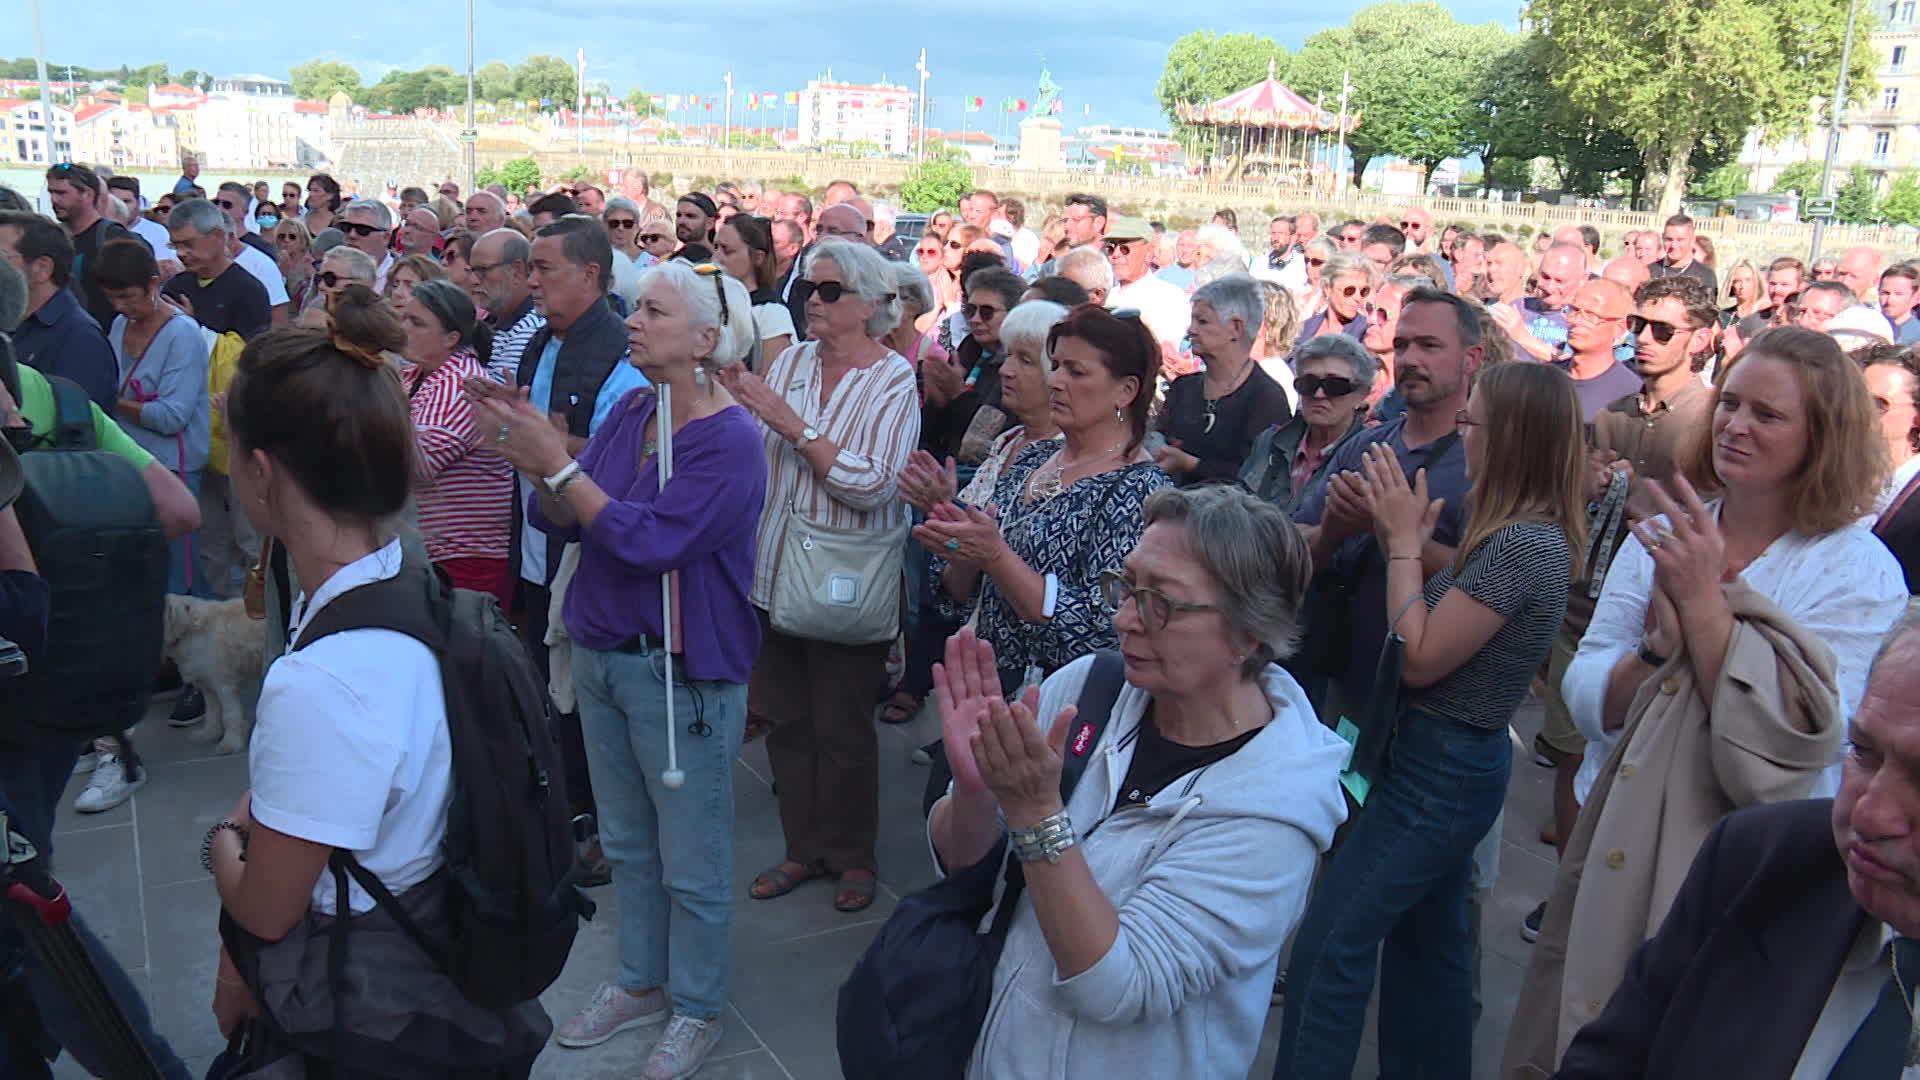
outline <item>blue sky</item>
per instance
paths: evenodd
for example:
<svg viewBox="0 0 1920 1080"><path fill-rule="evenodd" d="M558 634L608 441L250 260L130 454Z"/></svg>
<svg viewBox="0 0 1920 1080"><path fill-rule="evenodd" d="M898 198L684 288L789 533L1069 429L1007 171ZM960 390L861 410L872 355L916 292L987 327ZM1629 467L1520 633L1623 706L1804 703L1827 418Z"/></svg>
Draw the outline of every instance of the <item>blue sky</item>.
<svg viewBox="0 0 1920 1080"><path fill-rule="evenodd" d="M1165 125L1152 93L1172 41L1193 29L1262 32L1293 50L1318 29L1343 24L1363 3L1351 0L1305 5L1219 0L1201 9L1159 0L1108 0L1100 5L991 0L943 4L857 0L806 5L772 0L734 0L726 4L638 4L629 0L475 0L477 64L545 52L567 57L586 47L590 79L605 79L619 90L641 85L653 93L720 94L722 73L732 68L737 91L792 91L831 68L836 79L917 84L914 66L920 47L928 49L933 127L959 128L964 97L986 97L990 110L965 118L973 129L999 121L991 109L1004 97L1034 98L1043 56L1061 90L1069 128L1086 123ZM167 60L175 71L193 68L224 74L255 71L275 74L316 55L352 63L369 83L388 69L438 63L465 68L464 5L460 0L432 0L338 7L334 19L318 17L325 7L201 9L203 15L110 17L97 5L66 5L40 0L48 58L103 67ZM1516 22L1519 0L1460 0L1449 5L1460 20ZM14 17L0 25L0 56L32 55L29 20Z"/></svg>

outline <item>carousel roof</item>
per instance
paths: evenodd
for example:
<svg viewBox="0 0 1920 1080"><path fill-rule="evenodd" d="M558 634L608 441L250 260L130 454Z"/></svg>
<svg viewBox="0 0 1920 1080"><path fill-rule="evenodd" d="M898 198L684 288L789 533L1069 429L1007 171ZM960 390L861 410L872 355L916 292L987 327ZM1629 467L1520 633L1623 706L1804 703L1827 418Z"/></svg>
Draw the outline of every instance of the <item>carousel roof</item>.
<svg viewBox="0 0 1920 1080"><path fill-rule="evenodd" d="M1268 76L1265 80L1213 102L1199 105L1182 104L1176 109L1182 120L1202 126L1269 128L1320 131L1336 130L1340 123L1338 115L1321 108L1276 80L1274 62L1270 59ZM1350 112L1347 117L1347 129L1357 126L1358 115Z"/></svg>

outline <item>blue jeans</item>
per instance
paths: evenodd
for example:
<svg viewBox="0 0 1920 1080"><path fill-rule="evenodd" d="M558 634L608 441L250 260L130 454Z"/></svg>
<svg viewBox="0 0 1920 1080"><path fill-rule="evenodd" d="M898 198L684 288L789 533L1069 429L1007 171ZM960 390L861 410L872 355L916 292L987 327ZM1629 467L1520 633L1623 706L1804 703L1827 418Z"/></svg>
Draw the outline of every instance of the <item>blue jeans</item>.
<svg viewBox="0 0 1920 1080"><path fill-rule="evenodd" d="M4 801L13 828L32 842L49 871L53 866L52 830L57 808L78 754L74 748L28 750L8 747L0 750L0 801ZM0 977L24 965L28 986L48 1033L91 1075L106 1076L108 1065L98 1057L93 1033L58 982L31 953L10 919L0 919ZM92 933L76 909L69 922L106 985L161 1072L169 1080L189 1080L191 1073L155 1029L143 998L117 961ZM207 948L217 948L217 942L209 940Z"/></svg>
<svg viewBox="0 0 1920 1080"><path fill-rule="evenodd" d="M680 789L668 789L659 778L667 763L663 655L591 650L574 643L572 664L587 760L596 793L601 847L611 866L619 907L619 985L633 992L668 985L675 1013L706 1021L719 1016L727 999L733 902L731 841L734 821L733 764L741 745L746 709L745 684L674 679L678 761L687 778Z"/></svg>
<svg viewBox="0 0 1920 1080"><path fill-rule="evenodd" d="M1376 950L1382 987L1378 1021L1380 1075L1391 1080L1458 1080L1472 1075L1472 959L1467 917L1474 850L1503 807L1512 763L1506 728L1483 731L1410 709L1402 718L1384 774L1325 869L1297 933L1290 962L1275 1080L1352 1077L1375 975Z"/></svg>

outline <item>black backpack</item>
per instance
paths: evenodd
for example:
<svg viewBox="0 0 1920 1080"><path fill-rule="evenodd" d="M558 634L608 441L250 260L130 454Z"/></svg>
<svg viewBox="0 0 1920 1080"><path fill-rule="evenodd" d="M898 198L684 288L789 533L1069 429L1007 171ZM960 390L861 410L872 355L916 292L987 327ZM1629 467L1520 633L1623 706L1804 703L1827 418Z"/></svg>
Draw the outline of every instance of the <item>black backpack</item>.
<svg viewBox="0 0 1920 1080"><path fill-rule="evenodd" d="M141 472L125 459L98 446L91 400L79 385L61 376L47 376L57 410L50 433L18 441L25 486L14 507L40 574L49 587L49 618L45 649L33 658L28 675L7 683L7 706L0 712L0 738L12 744L77 743L89 737L120 732L144 714L162 660L169 547ZM0 358L0 374L18 401L19 380L10 354Z"/></svg>
<svg viewBox="0 0 1920 1080"><path fill-rule="evenodd" d="M582 918L590 918L595 906L578 890L579 868L551 703L531 657L490 594L452 588L416 557L408 557L395 577L349 589L329 602L309 621L295 650L345 629L380 628L411 636L432 650L440 661L453 763L452 796L443 848L449 882L448 907L455 933L452 942L436 941L419 928L383 884L347 852L336 849L331 862L348 873L419 944L471 1002L485 1008L505 1008L535 998L559 976Z"/></svg>

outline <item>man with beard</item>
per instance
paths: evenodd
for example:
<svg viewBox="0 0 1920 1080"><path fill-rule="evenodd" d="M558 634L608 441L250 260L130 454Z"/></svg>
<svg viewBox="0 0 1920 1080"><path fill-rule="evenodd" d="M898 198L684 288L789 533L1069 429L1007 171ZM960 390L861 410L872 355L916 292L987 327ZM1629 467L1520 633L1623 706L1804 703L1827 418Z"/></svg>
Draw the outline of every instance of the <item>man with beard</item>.
<svg viewBox="0 0 1920 1080"><path fill-rule="evenodd" d="M713 199L704 193L696 191L679 197L675 210L675 235L681 246L675 256L693 263L712 261L711 242L712 221L719 209Z"/></svg>
<svg viewBox="0 0 1920 1080"><path fill-rule="evenodd" d="M1366 308L1367 322L1362 337L1362 344L1375 359L1379 370L1373 388L1390 387L1373 405L1371 418L1379 423L1405 415L1406 404L1395 385L1394 340L1405 298L1415 289L1431 286L1428 278L1410 274L1391 276L1374 292Z"/></svg>
<svg viewBox="0 0 1920 1080"><path fill-rule="evenodd" d="M1699 1076L1898 1077L1912 1073L1912 989L1920 972L1920 707L1920 624L1911 615L1888 634L1849 728L1840 789L1834 799L1777 803L1734 812L1705 839L1660 931L1640 947L1604 1012L1578 1033L1561 1060L1558 1076L1675 1078Z"/></svg>

